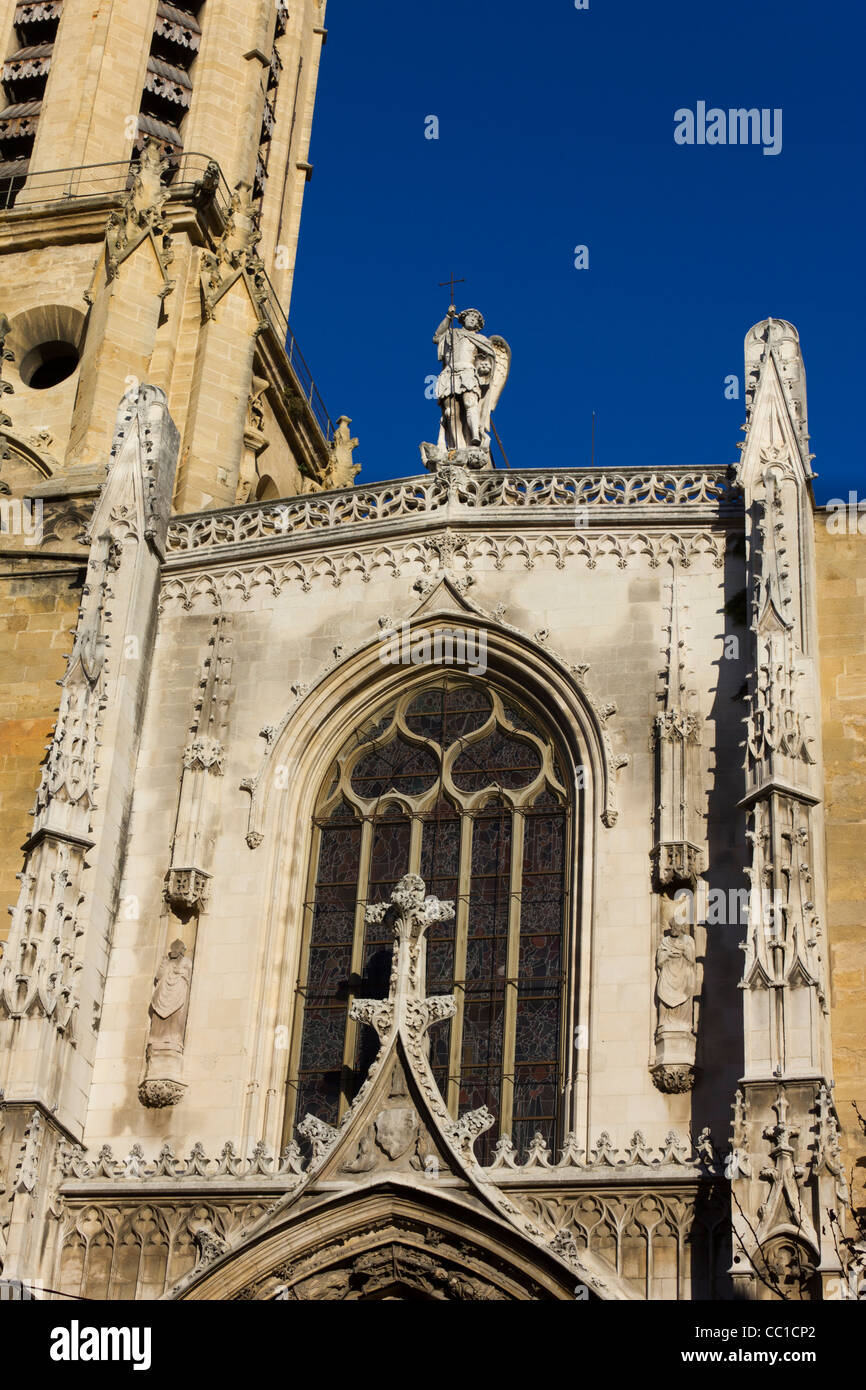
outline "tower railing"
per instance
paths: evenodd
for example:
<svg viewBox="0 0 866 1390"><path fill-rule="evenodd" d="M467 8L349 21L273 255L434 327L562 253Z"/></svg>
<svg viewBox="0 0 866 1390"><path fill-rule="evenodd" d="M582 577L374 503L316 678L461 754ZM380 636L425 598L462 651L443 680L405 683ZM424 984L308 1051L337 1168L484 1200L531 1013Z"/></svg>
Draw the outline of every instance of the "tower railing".
<svg viewBox="0 0 866 1390"><path fill-rule="evenodd" d="M0 194L0 212L27 210L32 211L54 203L122 196L129 188L135 176L136 165L127 160L106 163L83 165L40 171L29 169L18 178L10 178ZM194 152L183 152L168 158L166 186L172 201L189 200L199 186L211 188L218 206L227 210L231 197L231 191L218 164L206 155Z"/></svg>
<svg viewBox="0 0 866 1390"><path fill-rule="evenodd" d="M75 166L45 171L27 171L25 176L0 180L0 220L66 205L80 209L89 202L98 205L119 202L128 191L135 176L136 165L125 160L108 163ZM169 203L211 204L224 222L230 211L232 192L218 164L203 153L184 152L168 158L166 185ZM333 438L334 426L267 272L261 270L262 309L273 331L282 344L295 379L326 441Z"/></svg>

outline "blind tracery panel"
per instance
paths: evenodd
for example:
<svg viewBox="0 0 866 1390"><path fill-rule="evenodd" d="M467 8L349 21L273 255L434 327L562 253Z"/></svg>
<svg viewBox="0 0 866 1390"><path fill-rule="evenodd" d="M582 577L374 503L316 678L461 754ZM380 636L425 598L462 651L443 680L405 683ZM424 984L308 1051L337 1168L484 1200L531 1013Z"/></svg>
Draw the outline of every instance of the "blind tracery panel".
<svg viewBox="0 0 866 1390"><path fill-rule="evenodd" d="M554 742L535 720L493 690L448 677L418 693L408 693L354 735L338 756L317 812L291 1064L288 1113L295 1125L308 1110L330 1123L338 1123L365 1076L378 1045L373 1031L347 1019L351 999L387 995L392 943L388 926L363 922L366 903L384 901L405 872L421 873L430 894L455 901L455 917L430 927L427 946L427 993L454 993L458 1009L453 1020L430 1031L430 1066L453 1114L487 1103L499 1122L476 1148L481 1161L488 1160L494 1136L501 1129L523 1148L538 1129L552 1145L557 1137L562 1066L569 802Z"/></svg>

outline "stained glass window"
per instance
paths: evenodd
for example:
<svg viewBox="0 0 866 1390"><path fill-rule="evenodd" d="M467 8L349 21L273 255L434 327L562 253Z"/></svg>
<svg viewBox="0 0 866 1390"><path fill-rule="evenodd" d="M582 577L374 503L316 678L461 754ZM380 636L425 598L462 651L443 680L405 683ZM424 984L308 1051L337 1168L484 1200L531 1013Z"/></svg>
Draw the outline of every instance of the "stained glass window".
<svg viewBox="0 0 866 1390"><path fill-rule="evenodd" d="M392 947L390 926L363 921L366 904L387 900L394 885L406 872L421 873L429 894L455 901L455 918L431 925L427 940L427 992L455 994L456 1017L430 1031L430 1060L436 1081L453 1115L486 1103L498 1121L475 1147L481 1162L489 1161L496 1134L508 1132L522 1149L538 1130L554 1146L560 1122L570 806L555 742L534 715L488 688L449 677L401 698L352 735L326 778L317 816L290 1078L289 1115L296 1125L308 1110L335 1125L361 1085L379 1046L374 1031L347 1018L352 998L387 996Z"/></svg>

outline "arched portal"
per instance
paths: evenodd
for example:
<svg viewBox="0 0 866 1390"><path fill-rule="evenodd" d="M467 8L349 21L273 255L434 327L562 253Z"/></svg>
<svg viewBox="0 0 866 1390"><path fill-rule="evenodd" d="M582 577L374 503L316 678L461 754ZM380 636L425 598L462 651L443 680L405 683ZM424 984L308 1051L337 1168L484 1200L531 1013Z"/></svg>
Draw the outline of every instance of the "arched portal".
<svg viewBox="0 0 866 1390"><path fill-rule="evenodd" d="M576 1276L555 1255L531 1243L483 1211L478 1202L463 1194L424 1190L391 1182L382 1183L362 1193L355 1191L313 1199L276 1226L224 1257L214 1269L197 1272L174 1296L194 1300L235 1299L262 1301L566 1301L575 1299ZM591 1299L596 1294L588 1289L583 1297Z"/></svg>

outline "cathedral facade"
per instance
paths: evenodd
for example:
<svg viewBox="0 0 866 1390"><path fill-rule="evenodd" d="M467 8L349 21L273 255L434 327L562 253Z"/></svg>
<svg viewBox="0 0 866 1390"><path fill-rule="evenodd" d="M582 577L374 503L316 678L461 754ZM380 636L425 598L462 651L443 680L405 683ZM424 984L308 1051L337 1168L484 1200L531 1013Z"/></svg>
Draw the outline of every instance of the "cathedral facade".
<svg viewBox="0 0 866 1390"><path fill-rule="evenodd" d="M422 447L423 472L396 482L359 484L347 416L332 422L287 322L325 3L85 5L82 0L0 0L5 107L0 111L3 395L0 399L3 885L15 899L0 966L0 1280L50 1298L567 1300L850 1299L864 1286L857 1101L866 1099L862 1037L863 633L866 568L855 536L835 543L813 498L803 354L793 325L766 318L745 335L746 429L736 467L494 469L489 434L511 355L477 310L450 311L438 330L440 438Z"/></svg>

